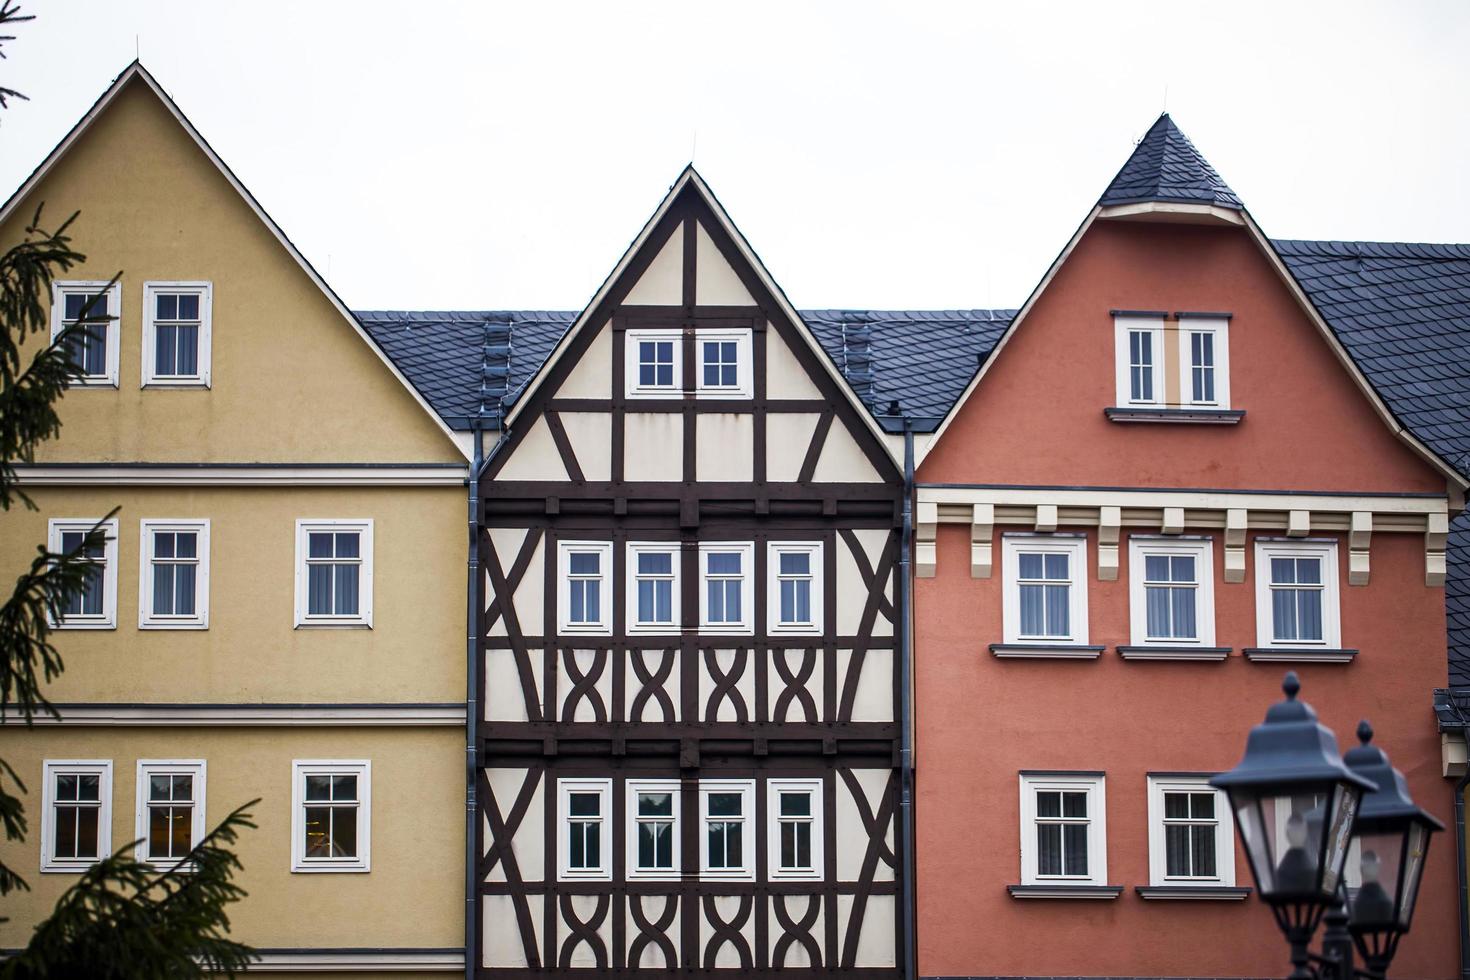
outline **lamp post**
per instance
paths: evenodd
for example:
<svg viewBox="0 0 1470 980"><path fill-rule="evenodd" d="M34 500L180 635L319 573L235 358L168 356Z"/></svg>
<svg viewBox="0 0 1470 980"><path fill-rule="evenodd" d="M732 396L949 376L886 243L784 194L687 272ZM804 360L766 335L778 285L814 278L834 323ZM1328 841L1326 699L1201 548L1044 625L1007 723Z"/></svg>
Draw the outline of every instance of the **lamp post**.
<svg viewBox="0 0 1470 980"><path fill-rule="evenodd" d="M1240 764L1210 781L1227 793L1260 897L1270 908L1291 949L1292 980L1353 980L1352 950L1355 943L1373 976L1382 977L1412 916L1430 833L1443 826L1411 801L1402 776L1390 766L1384 752L1369 744L1372 733L1365 723L1358 728L1361 745L1339 759L1336 735L1319 722L1311 706L1295 699L1301 685L1292 671L1282 684L1287 699L1270 707L1263 723L1252 729ZM1308 949L1319 924L1331 912L1323 956ZM1340 932L1345 921L1352 943Z"/></svg>

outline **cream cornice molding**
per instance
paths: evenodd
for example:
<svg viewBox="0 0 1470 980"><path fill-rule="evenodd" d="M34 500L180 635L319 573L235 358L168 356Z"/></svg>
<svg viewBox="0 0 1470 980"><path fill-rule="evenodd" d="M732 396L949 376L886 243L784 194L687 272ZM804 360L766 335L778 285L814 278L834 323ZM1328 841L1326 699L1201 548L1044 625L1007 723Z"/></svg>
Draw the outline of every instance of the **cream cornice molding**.
<svg viewBox="0 0 1470 980"><path fill-rule="evenodd" d="M465 959L463 948L350 948L264 948L256 951L256 958L247 972L336 972L349 973L361 971L386 972L463 972Z"/></svg>
<svg viewBox="0 0 1470 980"><path fill-rule="evenodd" d="M351 465L246 463L242 464L41 464L16 466L18 481L23 486L442 486L464 486L469 470L462 464Z"/></svg>
<svg viewBox="0 0 1470 980"><path fill-rule="evenodd" d="M98 703L55 703L60 719L38 714L33 721L36 726L104 727L463 727L466 717L466 705L458 702L385 704L201 704L175 703ZM10 715L3 721L7 727L19 727L24 723L18 716Z"/></svg>

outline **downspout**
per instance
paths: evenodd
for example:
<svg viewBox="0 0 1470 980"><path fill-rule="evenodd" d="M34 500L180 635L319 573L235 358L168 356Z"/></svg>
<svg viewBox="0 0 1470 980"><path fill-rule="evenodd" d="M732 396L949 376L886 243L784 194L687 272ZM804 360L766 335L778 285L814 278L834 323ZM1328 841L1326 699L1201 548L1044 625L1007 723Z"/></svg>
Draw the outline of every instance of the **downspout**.
<svg viewBox="0 0 1470 980"><path fill-rule="evenodd" d="M914 449L912 425L906 418L904 424L904 488L899 568L900 580L900 625L901 743L900 824L903 871L902 912L904 951L903 974L906 980L917 980L915 877L914 853L915 845L915 829L913 811L912 657L912 613L913 591L911 571L911 557L913 529Z"/></svg>
<svg viewBox="0 0 1470 980"><path fill-rule="evenodd" d="M466 767L465 872L465 943L464 960L466 980L474 980L477 925L477 870L476 835L478 815L477 789L478 761L476 730L479 674L479 622L481 575L479 564L480 516L479 482L482 465L482 448L480 418L471 420L473 458L468 481L468 511L466 701Z"/></svg>
<svg viewBox="0 0 1470 980"><path fill-rule="evenodd" d="M1467 878L1467 855L1465 794L1470 782L1470 765L1454 787L1454 821L1458 859L1460 967L1461 980L1470 980L1470 882ZM1462 728L1462 734L1470 738L1470 728Z"/></svg>

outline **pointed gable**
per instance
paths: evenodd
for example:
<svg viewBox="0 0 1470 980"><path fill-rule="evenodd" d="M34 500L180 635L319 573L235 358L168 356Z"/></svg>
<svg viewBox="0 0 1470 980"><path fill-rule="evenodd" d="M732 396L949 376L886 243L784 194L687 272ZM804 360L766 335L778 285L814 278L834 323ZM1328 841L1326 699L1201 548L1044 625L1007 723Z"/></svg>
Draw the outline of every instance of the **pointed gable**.
<svg viewBox="0 0 1470 980"><path fill-rule="evenodd" d="M1097 203L1102 207L1143 202L1171 202L1205 204L1234 209L1244 209L1241 201L1167 114L1163 113L1148 131Z"/></svg>

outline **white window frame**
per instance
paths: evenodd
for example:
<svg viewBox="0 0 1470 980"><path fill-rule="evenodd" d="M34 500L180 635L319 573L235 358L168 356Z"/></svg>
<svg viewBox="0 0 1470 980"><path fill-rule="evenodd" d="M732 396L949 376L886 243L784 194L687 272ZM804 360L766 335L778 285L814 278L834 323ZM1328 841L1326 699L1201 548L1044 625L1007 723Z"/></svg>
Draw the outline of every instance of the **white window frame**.
<svg viewBox="0 0 1470 980"><path fill-rule="evenodd" d="M797 779L773 778L767 780L768 858L768 878L772 880L822 880L824 876L824 835L822 785L822 779ZM811 826L811 868L781 868L781 825L793 819L781 817L779 806L782 791L810 793L812 809L811 817L805 820Z"/></svg>
<svg viewBox="0 0 1470 980"><path fill-rule="evenodd" d="M824 549L821 541L800 541L796 542L770 542L767 546L767 632L774 635L821 635L824 630ZM781 623L780 584L783 579L779 569L781 555L804 553L810 555L811 621L804 623Z"/></svg>
<svg viewBox="0 0 1470 980"><path fill-rule="evenodd" d="M1005 534L1002 539L1003 563L1003 637L1006 644L1069 645L1086 645L1089 641L1087 584L1089 576L1087 560L1088 544L1085 535L1016 532ZM1021 613L1019 573L1020 555L1030 553L1052 553L1067 552L1069 556L1069 617L1070 635L1063 637L1037 636L1022 636L1020 632Z"/></svg>
<svg viewBox="0 0 1470 980"><path fill-rule="evenodd" d="M1024 773L1020 775L1021 855L1022 885L1107 885L1105 776L1064 773ZM1036 794L1040 791L1087 792L1088 832L1088 874L1084 876L1066 875L1039 875L1038 860Z"/></svg>
<svg viewBox="0 0 1470 980"><path fill-rule="evenodd" d="M51 625L56 629L115 629L117 620L117 591L119 523L114 517L102 523L105 536L103 559L103 612L99 614L78 614L63 616ZM77 518L58 518L48 520L48 551L62 553L62 535L69 532L89 532L98 523L95 519Z"/></svg>
<svg viewBox="0 0 1470 980"><path fill-rule="evenodd" d="M1163 317L1127 316L1115 315L1115 391L1116 405L1120 407L1163 407L1166 403L1164 384L1165 338ZM1151 367L1153 398L1146 400L1132 398L1130 332L1148 332L1151 336L1152 363Z"/></svg>
<svg viewBox="0 0 1470 980"><path fill-rule="evenodd" d="M559 881L612 881L612 839L614 815L612 811L612 780L607 778L563 778L557 780L557 800L556 847ZM600 865L597 869L574 869L568 866L570 860L568 836L570 821L569 799L572 792L597 794L600 799L599 853Z"/></svg>
<svg viewBox="0 0 1470 980"><path fill-rule="evenodd" d="M683 365L684 333L682 329L632 329L624 331L625 371L625 397L641 399L675 399L683 397L684 391ZM670 385L643 385L639 383L639 342L671 340L673 347L672 380Z"/></svg>
<svg viewBox="0 0 1470 980"><path fill-rule="evenodd" d="M695 365L696 375L694 389L698 397L708 399L750 399L753 395L752 329L748 328L700 328L695 330ZM736 345L736 384L732 386L718 385L705 385L704 378L703 346L704 341L733 341Z"/></svg>
<svg viewBox="0 0 1470 980"><path fill-rule="evenodd" d="M755 825L760 816L755 810L755 783L753 779L710 779L699 782L699 822L698 827L701 877L706 880L754 880L758 858L755 852ZM742 822L741 833L742 867L730 869L714 869L710 867L707 825L709 820L708 807L709 796L715 793L739 793L742 797Z"/></svg>
<svg viewBox="0 0 1470 980"><path fill-rule="evenodd" d="M153 858L150 848L150 777L154 775L189 775L193 777L193 808L191 817L190 848L196 847L206 834L206 775L207 765L205 760L162 760L140 759L137 763L137 773L135 803L135 838L141 841L138 850L139 859L161 870L167 870L179 865L181 858Z"/></svg>
<svg viewBox="0 0 1470 980"><path fill-rule="evenodd" d="M1304 539L1256 538L1255 544L1257 647L1294 649L1305 648L1337 649L1342 647L1341 633L1337 541L1328 539ZM1292 558L1319 557L1322 567L1322 606L1323 640L1275 640L1274 635L1274 614L1271 596L1271 577L1270 560L1274 557Z"/></svg>
<svg viewBox="0 0 1470 980"><path fill-rule="evenodd" d="M1151 775L1147 775L1148 799L1150 885L1155 886L1201 886L1234 887L1235 834L1232 814L1226 793L1209 785L1210 775ZM1215 857L1217 874L1213 876L1168 876L1167 871L1167 851L1165 837L1164 794L1173 792L1208 793L1214 795L1215 817Z"/></svg>
<svg viewBox="0 0 1470 980"><path fill-rule="evenodd" d="M1231 405L1230 397L1228 340L1229 322L1228 318L1202 317L1182 317L1178 322L1179 367L1180 373L1180 403L1185 406L1227 410ZM1214 337L1215 400L1193 400L1192 333L1210 334Z"/></svg>
<svg viewBox="0 0 1470 980"><path fill-rule="evenodd" d="M208 281L148 281L143 284L143 323L142 388L209 388L211 383L212 283ZM158 293L197 295L200 301L200 318L197 353L198 373L186 376L166 376L156 374L156 297Z"/></svg>
<svg viewBox="0 0 1470 980"><path fill-rule="evenodd" d="M1155 646L1170 647L1187 646L1214 647L1216 640L1213 582L1214 578L1213 543L1211 538L1132 535L1129 542L1131 644L1137 646ZM1149 638L1147 630L1146 573L1146 557L1161 555L1194 557L1196 564L1196 602L1195 615L1197 634L1196 638Z"/></svg>
<svg viewBox="0 0 1470 980"><path fill-rule="evenodd" d="M370 871L371 831L371 760L299 760L292 760L292 821L291 872L296 873L365 873ZM305 841L306 779L307 775L356 775L358 788L357 827L358 854L352 858L310 857L305 856Z"/></svg>
<svg viewBox="0 0 1470 980"><path fill-rule="evenodd" d="M140 524L139 629L203 630L208 628L209 608L209 559L210 521L206 519L141 519ZM195 614L189 615L155 614L153 610L154 571L154 532L196 533L196 545Z"/></svg>
<svg viewBox="0 0 1470 980"><path fill-rule="evenodd" d="M296 524L295 587L295 611L294 624L296 628L371 628L373 624L373 519L297 519ZM358 586L359 594L359 609L356 615L310 615L309 609L308 540L311 532L338 533L351 531L359 532L360 569Z"/></svg>
<svg viewBox="0 0 1470 980"><path fill-rule="evenodd" d="M700 633L706 635L754 635L754 611L754 542L708 541L700 543L698 564L699 574L699 601ZM737 623L711 623L709 613L708 572L708 556L713 553L738 552L742 554L740 595L741 599L741 620Z"/></svg>
<svg viewBox="0 0 1470 980"><path fill-rule="evenodd" d="M559 541L557 548L557 600L558 632L564 634L597 635L611 635L615 597L613 589L613 544L609 541ZM570 621L570 556L574 554L595 553L599 555L599 618L596 622L574 623Z"/></svg>
<svg viewBox="0 0 1470 980"><path fill-rule="evenodd" d="M626 547L626 631L630 634L678 634L681 629L681 546L679 542L629 542ZM638 557L643 554L666 554L671 556L670 596L670 610L671 620L665 623L641 621L638 616L639 585L643 578L638 572Z"/></svg>
<svg viewBox="0 0 1470 980"><path fill-rule="evenodd" d="M625 826L626 878L630 880L677 880L681 879L682 835L681 782L677 779L630 779L625 780L626 815ZM638 837L639 824L646 819L665 819L661 818L640 818L636 808L639 793L670 793L672 804L671 829L672 869L644 869L639 864Z"/></svg>
<svg viewBox="0 0 1470 980"><path fill-rule="evenodd" d="M53 281L50 340L54 343L64 329L65 295L77 293L90 294L105 291L107 295L107 313L111 318L106 325L105 372L101 375L80 376L70 379L69 388L119 388L120 337L122 322L122 294L120 282L73 280Z"/></svg>
<svg viewBox="0 0 1470 980"><path fill-rule="evenodd" d="M81 873L103 858L112 854L112 760L44 760L43 765L43 805L41 825L41 855L40 872L45 873ZM58 858L53 855L56 838L55 775L74 774L98 775L99 779L98 852L97 858Z"/></svg>

